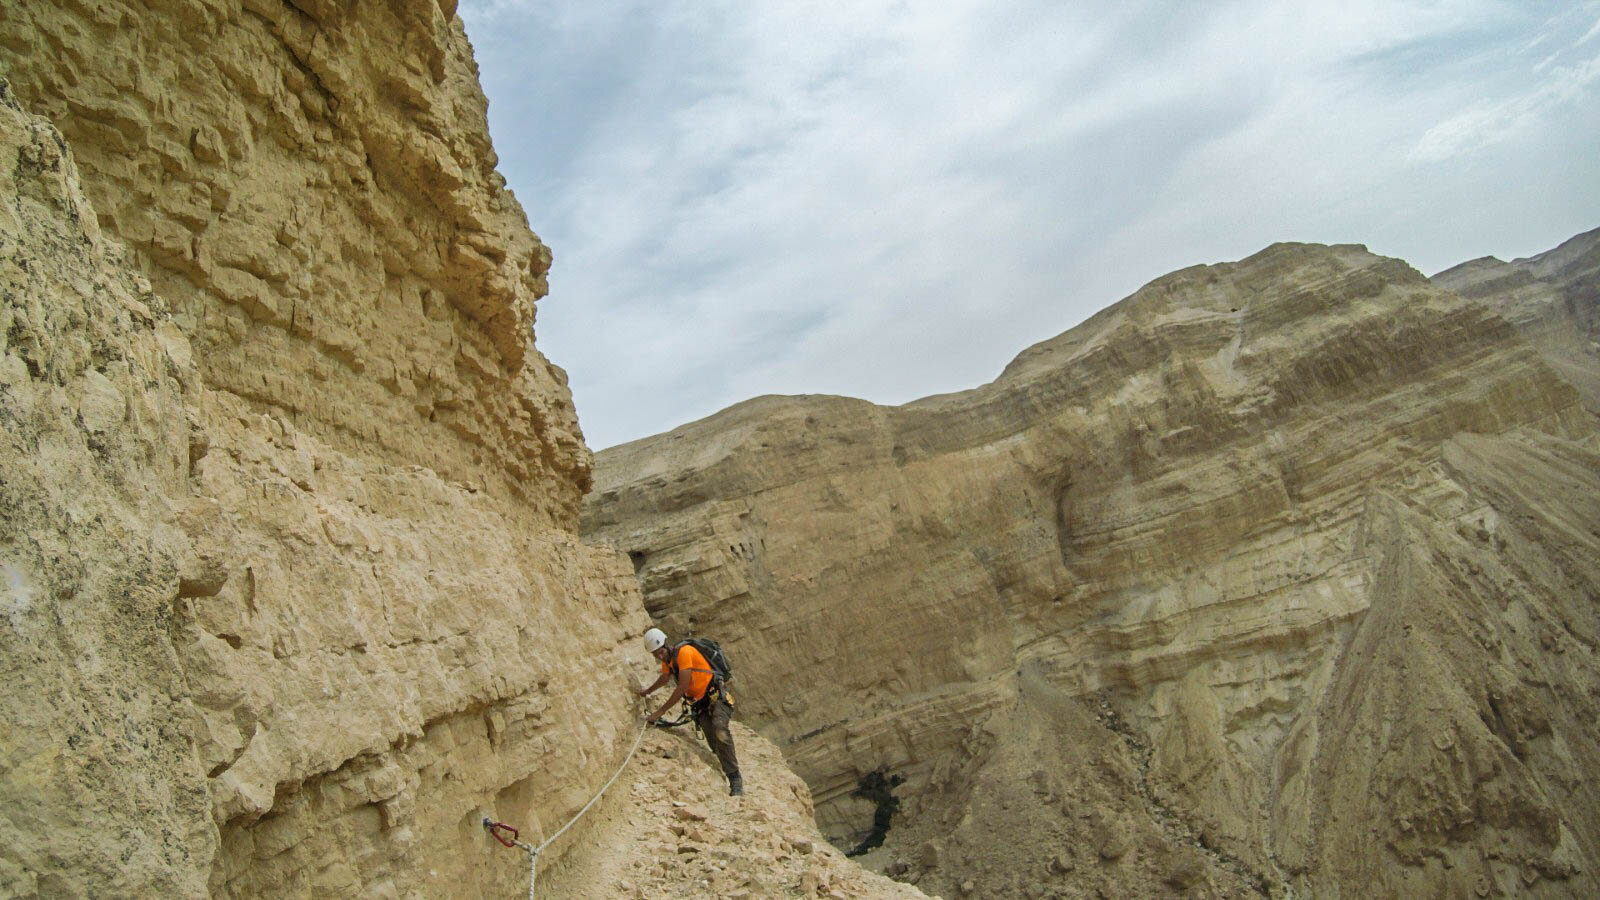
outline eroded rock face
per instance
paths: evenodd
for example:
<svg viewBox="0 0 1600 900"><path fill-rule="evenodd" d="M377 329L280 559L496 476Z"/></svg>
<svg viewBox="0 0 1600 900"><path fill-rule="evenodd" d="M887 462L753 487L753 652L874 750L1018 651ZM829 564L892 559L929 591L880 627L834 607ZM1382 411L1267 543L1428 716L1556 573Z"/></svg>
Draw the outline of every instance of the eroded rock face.
<svg viewBox="0 0 1600 900"><path fill-rule="evenodd" d="M517 897L528 891L528 856L490 840L484 818L515 824L528 839L557 832L616 773L622 784L539 856L561 896L717 889L918 896L817 847L809 794L771 746L741 731L749 795L720 799L723 820L697 825L688 852L663 844L661 821L682 797L707 802L721 777L675 740L651 734L628 779L617 771L642 729L627 688L655 674L637 638L649 622L626 556L580 543L574 529L590 470L562 374L534 349L530 323L550 260L497 173L469 49L451 3L27 3L0 15L0 173L0 418L7 438L0 462L3 699L0 703L0 893L9 896Z"/></svg>
<svg viewBox="0 0 1600 900"><path fill-rule="evenodd" d="M486 865L498 857L479 824L484 816L537 825L573 814L614 769L637 727L624 701L624 668L645 620L625 559L584 545L513 495L448 481L429 469L344 453L235 394L211 388L177 319L99 224L60 132L20 108L2 81L7 186L0 220L5 299L3 377L6 615L0 655L7 672L4 803L0 803L0 891L10 896L513 895L526 889L525 870Z"/></svg>
<svg viewBox="0 0 1600 900"><path fill-rule="evenodd" d="M1364 538L1373 567L1372 604L1355 629L1314 716L1294 726L1283 757L1307 762L1282 768L1275 847L1280 864L1294 871L1325 872L1347 892L1369 884L1401 896L1442 890L1586 896L1596 888L1600 799L1584 774L1600 763L1600 741L1593 724L1600 707L1595 650L1600 637L1595 601L1600 593L1600 453L1537 431L1500 436L1463 434L1446 442L1427 500L1382 492L1369 501Z"/></svg>
<svg viewBox="0 0 1600 900"><path fill-rule="evenodd" d="M638 726L626 704L624 668L646 620L625 558L581 544L572 531L589 468L561 374L533 349L530 322L549 259L496 174L469 50L451 8L433 2L358 4L25 4L0 16L5 62L0 254L3 260L4 545L5 782L0 797L0 892L10 896L512 896L526 890L526 867L505 867L480 825L484 816L540 827L566 821L614 770Z"/></svg>
<svg viewBox="0 0 1600 900"><path fill-rule="evenodd" d="M186 686L169 630L186 541L168 509L168 498L184 490L185 394L195 384L184 341L145 280L128 272L120 249L102 237L60 133L22 111L4 81L0 80L0 289L0 415L6 440L0 456L0 563L4 621L0 623L0 709L4 770L0 816L0 893L7 896L200 895L217 842L202 770L191 751Z"/></svg>
<svg viewBox="0 0 1600 900"><path fill-rule="evenodd" d="M229 392L258 412L281 411L300 430L334 449L399 465L424 465L449 479L509 493L552 524L571 527L590 467L562 373L532 345L533 301L544 294L551 254L533 234L495 167L475 65L453 3L419 0L371 3L177 0L114 2L13 4L0 24L7 75L26 107L56 124L74 148L101 225L137 252L137 261L194 345L196 364L210 387Z"/></svg>
<svg viewBox="0 0 1600 900"><path fill-rule="evenodd" d="M943 893L994 896L1097 884L1113 890L1464 891L1592 892L1600 856L1600 806L1567 790L1600 748L1593 730L1597 572L1584 556L1596 530L1593 421L1578 396L1500 316L1358 246L1277 245L1241 262L1176 271L1059 337L1024 351L993 384L892 409L838 397L758 398L683 428L601 453L583 529L630 554L652 613L671 631L714 634L738 662L743 704L813 787L823 828L844 847L864 837L874 810L852 791L875 770L902 776L900 817L885 848L899 872Z"/></svg>
<svg viewBox="0 0 1600 900"><path fill-rule="evenodd" d="M1587 409L1600 416L1600 228L1574 237L1551 251L1507 263L1490 256L1463 263L1432 276L1433 282L1493 308L1507 318L1535 346L1557 373L1579 389Z"/></svg>
<svg viewBox="0 0 1600 900"><path fill-rule="evenodd" d="M495 843L481 827L485 817L519 826L527 839L556 833L615 775L619 786L539 857L560 896L608 896L718 888L917 896L815 846L808 793L771 746L741 731L750 793L695 830L693 851L664 845L661 821L681 798L709 802L721 776L675 740L650 734L627 779L617 771L642 729L627 688L655 674L637 638L649 622L626 556L580 543L573 531L589 468L562 375L533 348L530 324L549 258L496 173L469 51L450 3L109 3L27 4L0 15L6 70L0 96L0 410L6 441L0 456L0 664L8 684L0 704L0 894L7 896L519 897L528 891L528 856Z"/></svg>

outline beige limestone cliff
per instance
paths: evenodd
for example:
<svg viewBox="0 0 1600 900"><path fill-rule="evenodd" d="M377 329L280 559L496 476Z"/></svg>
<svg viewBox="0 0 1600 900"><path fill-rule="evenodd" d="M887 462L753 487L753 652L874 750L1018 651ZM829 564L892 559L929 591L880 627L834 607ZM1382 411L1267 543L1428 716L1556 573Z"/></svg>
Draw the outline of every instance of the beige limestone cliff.
<svg viewBox="0 0 1600 900"><path fill-rule="evenodd" d="M1490 256L1460 264L1432 276L1433 282L1493 308L1515 325L1558 374L1579 389L1587 409L1600 416L1600 228L1574 237L1550 251L1507 263Z"/></svg>
<svg viewBox="0 0 1600 900"><path fill-rule="evenodd" d="M528 894L527 855L497 845L480 825L487 816L537 835L555 833L618 771L642 727L628 693L649 663L637 640L648 619L625 556L580 543L574 531L590 468L562 374L532 346L533 308L550 261L496 171L470 51L450 3L195 2L11 4L0 10L0 416L7 440L0 461L4 622L0 624L0 895L28 897L519 897ZM540 856L556 896L614 896L618 880L680 894L710 882L752 896L917 896L820 847L807 792L770 746L742 732L751 793L674 845L656 831L682 804L712 804L716 773L672 738L652 734L615 789Z"/></svg>
<svg viewBox="0 0 1600 900"><path fill-rule="evenodd" d="M0 876L8 896L516 895L519 876L483 867L492 851L478 824L486 814L536 823L576 811L616 764L633 733L620 647L632 651L643 619L625 562L583 545L510 498L446 480L428 469L346 454L228 392L210 389L176 317L99 225L59 131L19 108L6 85L5 235L5 568L7 579L5 788Z"/></svg>
<svg viewBox="0 0 1600 900"><path fill-rule="evenodd" d="M899 776L899 813L878 856L885 870L952 896L1054 896L1093 892L1592 895L1600 861L1600 806L1577 785L1598 753L1594 602L1600 581L1588 550L1600 528L1594 423L1574 389L1499 315L1359 246L1277 245L1238 263L1194 267L1163 277L1069 332L1024 351L991 385L891 408L839 397L759 397L677 430L601 452L583 531L630 554L651 614L669 629L717 635L738 661L746 712L814 788L823 829L843 847L869 836L875 803L856 794L873 771Z"/></svg>
<svg viewBox="0 0 1600 900"><path fill-rule="evenodd" d="M27 108L55 124L73 147L101 225L127 245L194 345L196 364L209 387L229 392L258 412L276 412L333 449L398 465L425 465L447 478L509 494L554 524L569 524L588 479L588 463L563 375L532 346L533 301L544 294L551 254L528 229L524 214L496 171L475 64L452 3L405 0L374 3L189 0L8 4L0 19L6 76Z"/></svg>
<svg viewBox="0 0 1600 900"><path fill-rule="evenodd" d="M73 896L100 891L194 896L204 891L207 860L218 848L202 772L182 723L188 716L187 692L168 631L186 539L170 513L167 497L184 492L185 394L194 381L184 339L170 324L146 281L128 271L118 247L102 237L59 133L21 111L5 83L0 81L0 276L0 413L6 439L0 462L0 567L4 571L0 658L4 679L0 717L0 895Z"/></svg>

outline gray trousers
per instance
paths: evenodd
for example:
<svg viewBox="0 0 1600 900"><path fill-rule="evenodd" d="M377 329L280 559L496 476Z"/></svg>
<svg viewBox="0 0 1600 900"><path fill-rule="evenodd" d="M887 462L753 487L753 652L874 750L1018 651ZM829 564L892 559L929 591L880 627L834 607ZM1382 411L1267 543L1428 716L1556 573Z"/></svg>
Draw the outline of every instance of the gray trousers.
<svg viewBox="0 0 1600 900"><path fill-rule="evenodd" d="M732 782L740 779L740 770L729 725L732 709L727 699L719 692L713 697L708 697L692 706L695 721L698 729L704 734L710 748L717 757L724 775Z"/></svg>

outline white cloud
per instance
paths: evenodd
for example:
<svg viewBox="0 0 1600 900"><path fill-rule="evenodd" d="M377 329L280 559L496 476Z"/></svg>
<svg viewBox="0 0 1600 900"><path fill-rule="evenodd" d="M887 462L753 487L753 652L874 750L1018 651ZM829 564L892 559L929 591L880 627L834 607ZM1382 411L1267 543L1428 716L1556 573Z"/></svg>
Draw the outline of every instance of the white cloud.
<svg viewBox="0 0 1600 900"><path fill-rule="evenodd" d="M987 381L1022 347L1052 335L1172 267L1245 255L1276 239L1355 240L1430 261L1467 259L1464 209L1511 205L1552 243L1586 226L1580 210L1506 197L1521 168L1539 165L1539 185L1554 177L1538 133L1560 114L1573 141L1600 131L1570 111L1592 108L1593 61L1561 56L1541 76L1526 55L1534 37L1576 33L1569 8L1483 0L1428 2L1145 4L963 3L564 4L467 1L461 5L483 69L497 150L534 227L556 250L551 296L539 308L539 346L570 372L582 423L595 447L665 429L758 393L833 391L891 403ZM1594 171L1572 165L1565 196L1597 195Z"/></svg>
<svg viewBox="0 0 1600 900"><path fill-rule="evenodd" d="M1411 151L1409 158L1415 162L1435 163L1451 159L1544 127L1560 127L1559 123L1550 121L1570 105L1583 106L1583 101L1591 98L1591 87L1600 73L1600 56L1572 66L1536 66L1534 71L1543 74L1550 69L1545 81L1531 87L1525 94L1475 104L1430 128ZM1595 110L1592 105L1588 108L1591 116Z"/></svg>
<svg viewBox="0 0 1600 900"><path fill-rule="evenodd" d="M1592 26L1588 30L1576 43L1580 45L1584 44L1600 35L1600 19L1596 19Z"/></svg>

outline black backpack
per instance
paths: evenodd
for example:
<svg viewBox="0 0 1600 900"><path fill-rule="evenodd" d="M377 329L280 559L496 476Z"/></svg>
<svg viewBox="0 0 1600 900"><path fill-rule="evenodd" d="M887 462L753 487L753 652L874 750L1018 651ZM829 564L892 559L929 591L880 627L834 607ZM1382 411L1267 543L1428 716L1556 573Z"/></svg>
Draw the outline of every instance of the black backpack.
<svg viewBox="0 0 1600 900"><path fill-rule="evenodd" d="M720 686L730 681L732 677L731 666L726 655L717 642L708 638L693 637L684 641L674 647L672 658L676 661L677 651L686 644L695 648L711 665L713 672L713 686Z"/></svg>

